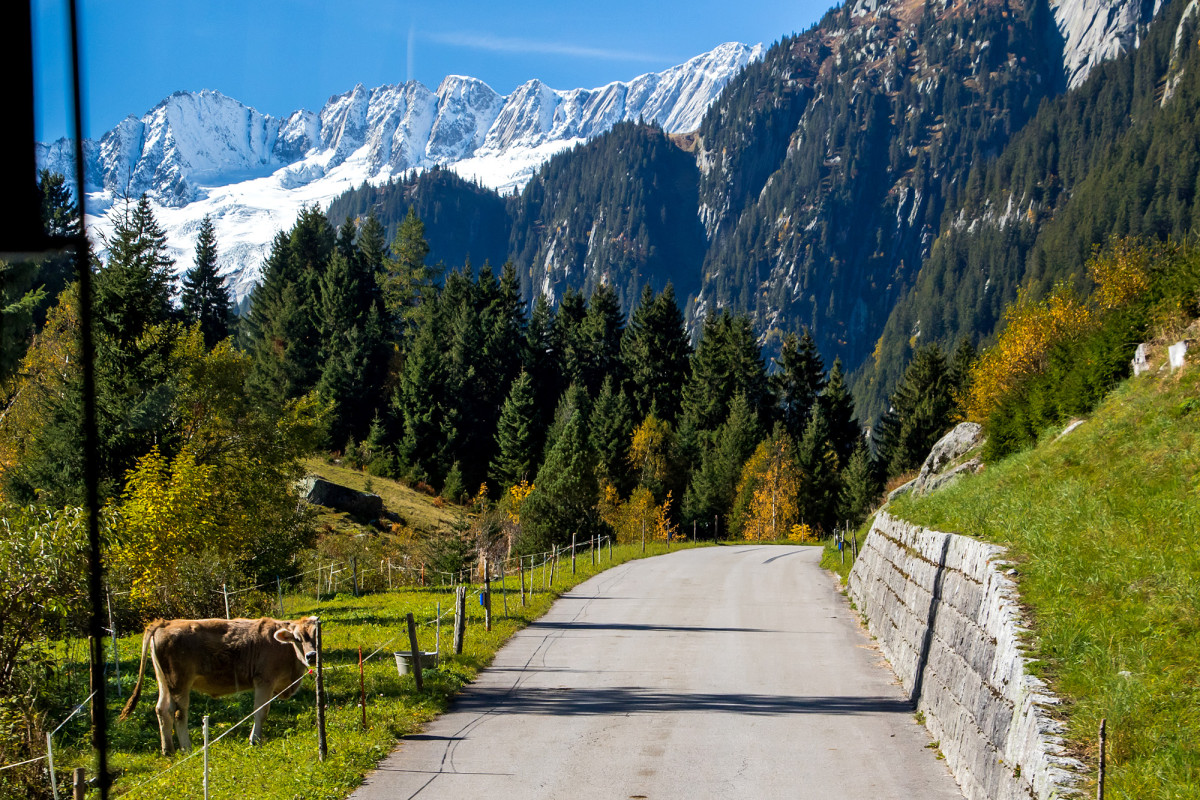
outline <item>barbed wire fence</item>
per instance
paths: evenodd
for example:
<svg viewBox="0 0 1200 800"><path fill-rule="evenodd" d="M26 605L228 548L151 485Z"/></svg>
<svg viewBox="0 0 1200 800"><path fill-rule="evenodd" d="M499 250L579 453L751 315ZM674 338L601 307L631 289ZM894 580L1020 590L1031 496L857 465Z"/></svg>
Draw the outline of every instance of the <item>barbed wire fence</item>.
<svg viewBox="0 0 1200 800"><path fill-rule="evenodd" d="M222 595L229 619L238 598L253 592L274 589L276 605L282 619L285 615L283 588L285 584L295 592L312 575L318 611L321 599L332 599L349 588L356 596L365 591L362 578L377 574L379 587L369 592L375 594L424 588L452 595L477 585L487 588L479 594L484 616L490 618L491 592L498 588L504 598L505 616L510 616L507 599L509 589L518 593L523 607L536 591L552 591L565 559L570 558L572 572L576 573L576 562L581 553L593 565L601 564L606 551L611 564L614 540L609 536L593 536L582 542L572 541L570 545L528 554L512 555L503 559L480 558L478 564L451 571L432 568L428 564L397 563L398 559L383 557L377 566L359 566L356 558L334 560L297 573L230 590L226 582L218 592ZM311 669L212 740L161 771L122 792L133 792L160 780L194 758L203 756L205 794L207 798L209 756L212 747L313 673ZM98 690L91 691L46 737L46 752L40 756L0 767L0 772L45 761L53 796L59 798L59 784L54 763L54 737L92 701ZM105 682L112 674L119 697L123 695L120 674L120 635L113 611L113 598L130 595L131 591L107 589L103 592L109 626L102 631L108 639L113 657L103 665ZM470 614L456 602L444 611L439 600L433 618L420 622L420 627L433 628L435 663L442 661L441 628L444 620L453 616L456 632ZM377 657L403 636L399 633L381 643L361 660L325 666L327 672L359 668ZM161 585L150 590L171 590L171 586ZM422 654L408 653L417 662ZM362 699L364 717L366 712L365 692ZM352 586L345 586L348 575ZM204 718L206 734L208 714Z"/></svg>

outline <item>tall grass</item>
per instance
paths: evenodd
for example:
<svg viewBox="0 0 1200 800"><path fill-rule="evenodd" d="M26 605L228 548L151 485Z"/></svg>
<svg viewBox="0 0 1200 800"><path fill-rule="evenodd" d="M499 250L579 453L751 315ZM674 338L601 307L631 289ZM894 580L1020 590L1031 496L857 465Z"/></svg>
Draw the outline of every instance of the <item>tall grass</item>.
<svg viewBox="0 0 1200 800"><path fill-rule="evenodd" d="M899 517L934 528L976 536L1008 546L1017 564L1022 602L1026 604L1033 631L1029 643L1038 670L1067 701L1063 709L1072 746L1092 766L1097 762L1096 737L1100 718L1108 718L1108 797L1135 800L1200 798L1200 370L1195 366L1167 378L1142 377L1120 385L1085 424L1061 440L1047 435L1037 448L1013 456L928 497L899 497L890 508Z"/></svg>
<svg viewBox="0 0 1200 800"><path fill-rule="evenodd" d="M412 733L447 707L454 694L492 660L495 653L515 632L546 612L559 594L611 566L642 557L640 544L618 546L600 551L599 563L593 566L589 555L580 556L573 576L569 557L561 559L552 587L544 588L540 569L534 574L532 600L522 609L516 575L492 583L492 631L485 632L477 585L468 592L468 625L463 655L451 655L453 589L412 587L356 597L345 592L317 603L311 594L284 596L286 614L290 619L317 613L323 620L329 754L326 761L318 762L313 679L308 677L295 697L273 703L264 728L265 743L255 748L248 745L249 723L242 725L210 750L210 796L215 800L282 799L341 800L360 784L363 776L394 748L398 737ZM202 798L202 757L160 756L152 666L148 665L143 699L129 721L110 725L110 764L117 772L114 795L131 798ZM193 692L189 724L194 746L199 750L202 717L209 714L212 739L223 733L253 710L251 692L217 700ZM409 649L404 615L412 611L419 627L419 647L434 650L438 603L444 616L441 631L441 665L424 673L424 692L417 693L412 675L399 676L392 652ZM76 765L92 770L85 720L68 728L56 745L56 762L60 778ZM141 636L133 635L119 640L123 694L128 697L136 675ZM358 658L358 647L363 647L367 726L362 728ZM121 706L110 686L110 719L115 720ZM648 544L646 557L666 553L665 543ZM505 616L502 587L507 589L509 614Z"/></svg>

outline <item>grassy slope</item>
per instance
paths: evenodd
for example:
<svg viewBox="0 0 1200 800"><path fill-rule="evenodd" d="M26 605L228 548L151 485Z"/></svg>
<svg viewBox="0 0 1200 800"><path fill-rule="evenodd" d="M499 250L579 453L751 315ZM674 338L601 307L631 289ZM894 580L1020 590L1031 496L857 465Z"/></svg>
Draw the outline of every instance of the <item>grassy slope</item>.
<svg viewBox="0 0 1200 800"><path fill-rule="evenodd" d="M306 474L317 475L335 483L360 491L368 491L380 495L386 509L390 512L399 514L403 523L419 532L429 534L443 532L452 528L463 519L464 514L461 507L451 504L438 508L432 503L430 498L398 482L383 478L373 477L364 472L330 464L324 458L312 457L305 462Z"/></svg>
<svg viewBox="0 0 1200 800"><path fill-rule="evenodd" d="M1094 767L1099 719L1108 718L1109 798L1200 798L1200 371L1196 365L1170 378L1145 377L1122 384L1082 427L1058 441L1049 440L928 497L898 499L890 508L895 515L936 528L982 537L1008 546L1017 562L1023 602L1027 605L1035 633L1030 644L1041 672L1065 699L1070 741Z"/></svg>
<svg viewBox="0 0 1200 800"><path fill-rule="evenodd" d="M467 643L461 656L448 658L437 670L425 672L425 693L417 694L412 676L399 677L391 652L409 649L403 615L412 611L418 623L420 648L434 650L437 603L442 609L441 648L444 657L451 650L453 590L413 587L355 598L344 592L317 604L311 594L284 596L288 618L317 613L325 620L329 757L323 764L317 761L313 680L307 678L294 698L274 703L265 726L265 744L255 749L248 745L249 722L214 746L210 754L211 797L215 800L281 799L342 800L361 782L362 776L392 750L398 737L412 732L445 709L454 693L490 662L497 649L516 631L543 614L559 594L610 566L642 557L640 545L617 545L610 563L607 550L601 550L599 563L593 567L589 556L578 559L578 574L572 576L569 558L562 561L552 588L542 589L542 571L535 571L535 589L529 607L521 608L515 575L506 580L509 614L506 618L500 582L493 582L493 631L483 631L483 612L476 598L478 585L469 591ZM110 722L110 765L120 772L113 794L128 798L202 797L201 758L160 757L154 707L156 692L152 668L147 663L147 687L138 708L126 723ZM194 692L190 715L190 730L198 753L203 715L209 714L213 739L252 711L251 693L215 700ZM56 742L56 760L60 778L76 765L94 772L86 748L86 726L81 722L66 729ZM120 639L122 685L127 698L136 674L140 635ZM360 644L365 657L380 649L365 665L368 728L362 729L357 661ZM120 705L110 688L110 721L120 712ZM649 544L646 556L663 554L665 543Z"/></svg>

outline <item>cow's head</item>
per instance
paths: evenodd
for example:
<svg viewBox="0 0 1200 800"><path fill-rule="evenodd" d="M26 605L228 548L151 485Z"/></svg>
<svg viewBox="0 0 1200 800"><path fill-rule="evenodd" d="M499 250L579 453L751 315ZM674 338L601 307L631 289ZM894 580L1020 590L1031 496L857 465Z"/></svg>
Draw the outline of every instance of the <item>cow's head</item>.
<svg viewBox="0 0 1200 800"><path fill-rule="evenodd" d="M298 659L307 666L313 666L316 662L317 631L318 617L312 616L300 620L283 622L274 634L274 639L283 644L291 644Z"/></svg>

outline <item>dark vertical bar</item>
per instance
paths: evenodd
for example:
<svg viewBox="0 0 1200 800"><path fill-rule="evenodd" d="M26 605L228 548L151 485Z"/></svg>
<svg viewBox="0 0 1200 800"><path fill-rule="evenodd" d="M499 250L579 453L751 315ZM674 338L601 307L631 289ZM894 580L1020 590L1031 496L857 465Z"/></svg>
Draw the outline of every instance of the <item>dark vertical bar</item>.
<svg viewBox="0 0 1200 800"><path fill-rule="evenodd" d="M79 18L77 0L68 0L70 26L76 198L79 217L79 230L75 233L76 271L79 284L80 302L83 426L85 501L88 514L89 570L89 599L91 610L89 621L91 678L95 691L92 700L92 739L97 761L97 780L102 800L108 799L112 779L108 771L106 689L103 677L104 664L103 621L101 616L103 567L99 529L98 464L94 365L95 351L93 336L93 295L85 227L86 211Z"/></svg>

